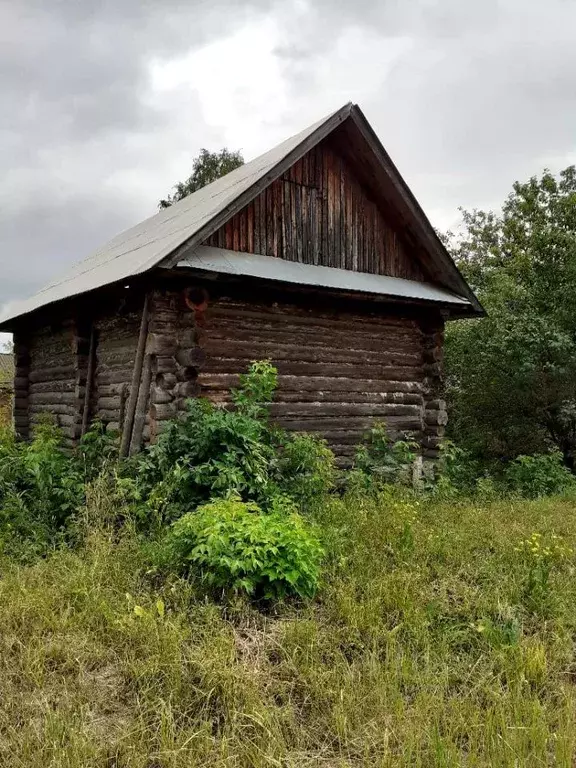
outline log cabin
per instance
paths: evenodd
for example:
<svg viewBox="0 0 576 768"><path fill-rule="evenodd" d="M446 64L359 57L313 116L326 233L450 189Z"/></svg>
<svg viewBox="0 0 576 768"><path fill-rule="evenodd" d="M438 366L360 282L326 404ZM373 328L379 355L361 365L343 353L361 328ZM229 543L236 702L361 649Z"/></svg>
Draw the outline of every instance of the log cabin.
<svg viewBox="0 0 576 768"><path fill-rule="evenodd" d="M0 330L14 333L14 421L17 434L26 439L38 414L53 413L69 444L74 444L95 418L121 433L121 452L132 453L157 436L165 423L183 411L187 398L203 396L223 405L251 360L270 359L279 371L279 383L271 417L287 429L312 432L325 438L345 465L363 434L376 420L385 422L393 435L408 434L419 442L424 459L435 460L447 419L442 390L443 329L447 319L480 316L482 308L358 106L349 103L282 144L123 233L28 300L16 305L0 322Z"/></svg>

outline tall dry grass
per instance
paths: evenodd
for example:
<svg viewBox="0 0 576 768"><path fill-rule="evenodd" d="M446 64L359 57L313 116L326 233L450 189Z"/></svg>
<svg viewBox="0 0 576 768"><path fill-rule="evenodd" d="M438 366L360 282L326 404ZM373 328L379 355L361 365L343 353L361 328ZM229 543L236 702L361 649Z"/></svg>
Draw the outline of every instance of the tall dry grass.
<svg viewBox="0 0 576 768"><path fill-rule="evenodd" d="M260 610L241 602L223 605L209 601L195 585L151 573L145 547L132 532L114 533L97 522L106 517L106 496L95 493L81 527L85 542L75 551L63 549L29 567L2 560L0 592L0 765L31 768L108 766L138 768L356 766L573 766L576 737L574 556L569 550L576 545L576 504L569 500L424 503L390 493L376 499L359 496L329 502L320 515L330 553L322 592L313 604L294 603ZM533 531L539 533L541 557L531 544Z"/></svg>

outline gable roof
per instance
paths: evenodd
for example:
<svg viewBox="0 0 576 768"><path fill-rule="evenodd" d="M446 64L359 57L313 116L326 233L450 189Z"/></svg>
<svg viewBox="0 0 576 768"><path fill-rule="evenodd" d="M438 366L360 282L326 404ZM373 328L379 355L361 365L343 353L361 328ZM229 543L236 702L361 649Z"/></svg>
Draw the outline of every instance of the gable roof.
<svg viewBox="0 0 576 768"><path fill-rule="evenodd" d="M482 308L437 236L433 228L377 138L358 106L349 103L338 110L260 156L117 236L100 249L29 299L10 305L9 311L0 318L0 329L9 327L12 321L44 306L141 274L159 266L174 266L191 249L195 248L312 148L346 122L369 147L377 171L389 181L395 197L394 203L413 224L413 233L450 290L468 299L473 314L482 312Z"/></svg>

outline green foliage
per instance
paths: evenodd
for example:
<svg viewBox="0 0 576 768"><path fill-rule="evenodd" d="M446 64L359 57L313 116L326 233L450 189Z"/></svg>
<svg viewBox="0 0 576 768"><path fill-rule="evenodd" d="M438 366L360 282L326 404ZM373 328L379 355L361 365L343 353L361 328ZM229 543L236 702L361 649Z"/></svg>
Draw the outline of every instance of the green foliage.
<svg viewBox="0 0 576 768"><path fill-rule="evenodd" d="M253 501L268 509L273 497L279 493L290 494L303 508L313 503L317 495L329 491L334 483L334 456L325 443L308 436L290 435L268 423L268 407L273 397L277 380L276 369L267 361L253 362L247 373L241 376L239 388L232 393L233 409L218 407L202 399L189 400L184 417L171 423L156 443L137 458L136 492L146 509L154 509L162 518L173 519L192 507L213 498L236 495L245 501Z"/></svg>
<svg viewBox="0 0 576 768"><path fill-rule="evenodd" d="M388 433L384 422L375 424L366 434L362 443L357 448L354 460L351 481L355 486L368 487L372 484L378 486L384 484L395 484L410 485L412 481L413 466L416 456L417 444L411 440L398 440L394 441Z"/></svg>
<svg viewBox="0 0 576 768"><path fill-rule="evenodd" d="M563 463L562 456L558 451L553 453L531 456L521 455L508 465L504 473L504 478L510 490L528 498L534 498L561 493L576 486L576 479Z"/></svg>
<svg viewBox="0 0 576 768"><path fill-rule="evenodd" d="M521 541L515 549L526 567L526 576L524 584L524 602L528 609L545 617L549 617L553 611L557 607L551 579L555 572L560 572L569 566L575 551L566 544L562 538L554 533L545 540L540 532L533 532L531 536Z"/></svg>
<svg viewBox="0 0 576 768"><path fill-rule="evenodd" d="M328 446L326 441L308 433L292 433L284 436L278 464L278 484L283 493L287 494L296 501L304 512L311 509L317 504L322 502L327 494L335 488L337 474L334 454Z"/></svg>
<svg viewBox="0 0 576 768"><path fill-rule="evenodd" d="M299 516L294 507L286 514L286 508L265 515L255 503L243 503L238 497L213 501L182 517L173 524L168 543L172 563L185 572L198 567L204 581L214 588L244 592L252 596L277 599L293 594L303 597L312 597L317 590L320 570L320 562L323 552L314 529Z"/></svg>
<svg viewBox="0 0 576 768"><path fill-rule="evenodd" d="M230 151L226 147L217 152L211 152L206 149L202 148L198 157L194 159L192 166L192 174L183 182L178 182L174 187L174 192L165 199L160 200L159 208L163 209L168 207L244 164L244 160L240 151Z"/></svg>
<svg viewBox="0 0 576 768"><path fill-rule="evenodd" d="M143 453L138 462L137 482L142 498L149 500L152 496L158 509L170 517L179 516L182 506L190 507L216 496L238 495L245 499L259 500L267 495L276 453L272 434L265 421L253 417L240 410L231 411L214 405L203 399L188 400L186 413L180 420L172 422L159 438L158 442Z"/></svg>
<svg viewBox="0 0 576 768"><path fill-rule="evenodd" d="M240 385L238 389L232 391L232 400L239 413L257 419L262 419L268 415L268 407L272 401L277 385L277 369L267 360L252 362L248 372L240 375Z"/></svg>
<svg viewBox="0 0 576 768"><path fill-rule="evenodd" d="M17 441L11 431L0 432L0 541L3 551L18 554L25 559L44 552L60 540L70 521L84 505L87 484L94 480L116 454L116 445L99 424L90 429L72 454L63 449L61 432L48 418L36 424L32 441L28 443Z"/></svg>
<svg viewBox="0 0 576 768"><path fill-rule="evenodd" d="M573 470L576 446L576 297L573 287L576 283L576 168L570 166L556 177L547 171L525 183L516 183L500 214L479 211L463 212L464 232L451 239L451 248L463 272L477 289L489 316L483 319L449 324L446 339L446 368L451 417L449 428L457 443L471 450L478 457L510 460L521 454L544 453L552 446L561 451L567 466Z"/></svg>

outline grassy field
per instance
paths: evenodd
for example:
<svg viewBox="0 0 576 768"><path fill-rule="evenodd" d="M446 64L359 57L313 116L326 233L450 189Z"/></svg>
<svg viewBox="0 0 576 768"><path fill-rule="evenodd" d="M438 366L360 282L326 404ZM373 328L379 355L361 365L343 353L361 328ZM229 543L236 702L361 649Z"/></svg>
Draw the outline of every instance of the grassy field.
<svg viewBox="0 0 576 768"><path fill-rule="evenodd" d="M0 586L0 764L16 768L89 767L170 768L196 766L326 766L572 766L576 747L575 583L576 503L566 499L475 503L418 501L385 494L377 500L359 497L331 501L319 515L329 556L321 592L313 603L254 608L243 602L209 600L199 587L174 578L167 583L150 570L145 549L129 531L113 534L93 523L80 549L56 551L47 559L25 566L3 559ZM106 499L91 498L91 516L98 518Z"/></svg>

